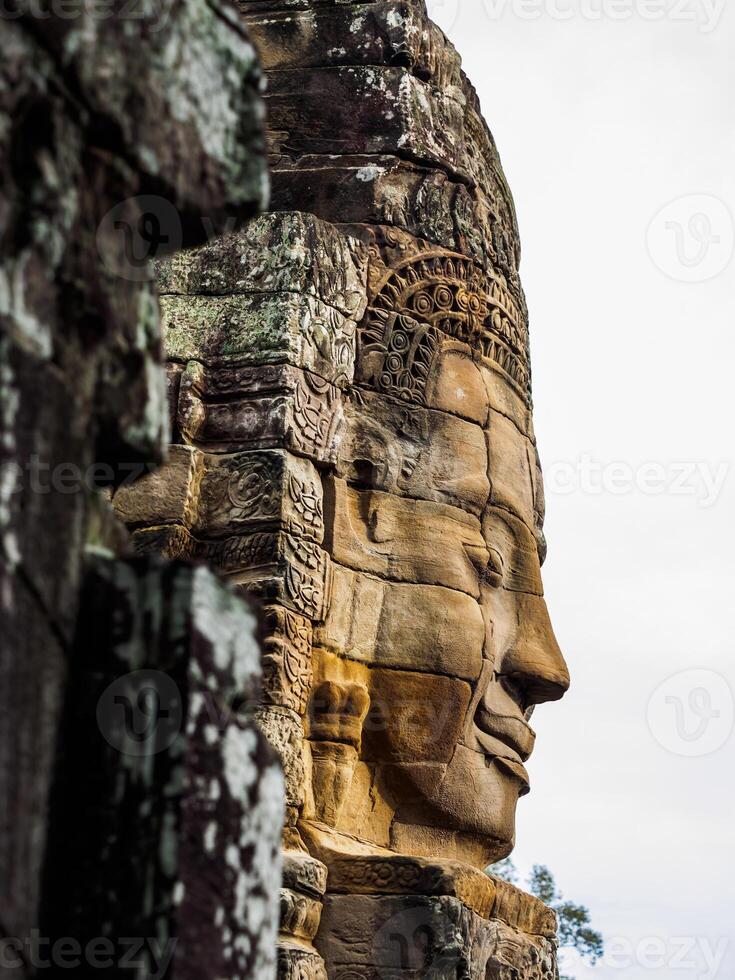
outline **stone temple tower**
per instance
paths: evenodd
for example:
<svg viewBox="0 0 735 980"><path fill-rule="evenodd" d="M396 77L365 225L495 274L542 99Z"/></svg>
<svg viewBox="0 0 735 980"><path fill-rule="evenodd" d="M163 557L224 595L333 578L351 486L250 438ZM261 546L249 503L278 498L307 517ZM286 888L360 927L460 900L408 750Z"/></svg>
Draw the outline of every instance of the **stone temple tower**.
<svg viewBox="0 0 735 980"><path fill-rule="evenodd" d="M459 977L534 980L556 977L555 916L544 905L482 870L512 850L517 800L530 789L525 767L536 737L528 722L534 705L562 697L570 680L542 595L544 495L532 420L527 308L518 274L520 244L513 203L495 145L456 51L427 15L423 0L239 0L266 73L272 210L228 238L170 259L160 269L173 439L168 467L115 498L140 550L205 560L263 606L264 688L253 713L283 760L287 788L279 967L283 979L394 980Z"/></svg>

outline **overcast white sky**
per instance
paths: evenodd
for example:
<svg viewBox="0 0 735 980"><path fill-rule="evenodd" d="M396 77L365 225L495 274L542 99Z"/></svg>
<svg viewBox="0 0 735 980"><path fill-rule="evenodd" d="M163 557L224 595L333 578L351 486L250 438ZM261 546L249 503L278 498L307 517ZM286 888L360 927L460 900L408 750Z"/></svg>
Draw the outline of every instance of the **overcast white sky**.
<svg viewBox="0 0 735 980"><path fill-rule="evenodd" d="M735 385L735 270L732 216L735 206L735 8L701 0L429 0L432 13L459 48L499 147L517 204L524 254L522 270L530 308L537 434L547 476L549 559L544 573L550 609L575 682L565 702L537 709L538 748L531 763L532 795L521 801L515 862L524 870L536 861L550 865L567 897L587 904L610 946L606 961L593 970L574 963L572 973L581 980L735 980L735 742L731 691L735 691Z"/></svg>

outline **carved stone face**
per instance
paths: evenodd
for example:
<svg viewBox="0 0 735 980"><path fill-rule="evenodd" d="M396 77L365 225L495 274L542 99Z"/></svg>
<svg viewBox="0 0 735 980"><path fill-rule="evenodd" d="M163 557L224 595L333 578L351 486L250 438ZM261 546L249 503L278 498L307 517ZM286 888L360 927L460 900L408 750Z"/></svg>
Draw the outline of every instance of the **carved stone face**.
<svg viewBox="0 0 735 980"><path fill-rule="evenodd" d="M506 296L492 303L492 282L466 278L455 258L429 270L416 261L384 274L361 332L356 387L346 406L346 429L336 476L325 481L325 543L334 567L332 598L324 625L315 630L315 682L309 738L316 753L313 788L317 818L352 836L404 852L459 858L481 866L508 853L513 843L516 801L529 790L525 762L536 738L528 722L535 704L560 698L569 685L567 668L552 631L541 584L543 497L541 478L525 391L523 317ZM387 291L391 312L376 314ZM350 715L334 735L340 710Z"/></svg>

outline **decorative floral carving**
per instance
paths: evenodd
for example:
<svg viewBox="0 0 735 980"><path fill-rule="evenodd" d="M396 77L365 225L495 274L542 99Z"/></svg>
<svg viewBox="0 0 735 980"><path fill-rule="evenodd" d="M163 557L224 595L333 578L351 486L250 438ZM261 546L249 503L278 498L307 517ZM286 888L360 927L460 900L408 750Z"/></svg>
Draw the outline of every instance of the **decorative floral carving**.
<svg viewBox="0 0 735 980"><path fill-rule="evenodd" d="M231 517L236 519L262 520L276 517L279 511L280 499L280 489L276 480L269 460L261 456L255 456L242 459L230 476L227 486L227 497L231 505Z"/></svg>
<svg viewBox="0 0 735 980"><path fill-rule="evenodd" d="M263 691L265 701L291 709L300 715L304 714L311 683L311 654L312 628L309 620L280 605L265 608L265 631L263 667Z"/></svg>
<svg viewBox="0 0 735 980"><path fill-rule="evenodd" d="M308 535L317 534L323 525L323 512L321 494L321 488L300 479L293 474L289 474L288 481L288 492L298 517L292 518L290 529L292 533Z"/></svg>
<svg viewBox="0 0 735 980"><path fill-rule="evenodd" d="M468 344L497 365L529 398L528 335L525 312L501 278L488 276L465 256L442 252L423 252L390 269L375 286L375 294L360 330L361 379L405 400L422 402L428 370L443 335Z"/></svg>
<svg viewBox="0 0 735 980"><path fill-rule="evenodd" d="M303 381L294 387L293 396L293 422L289 431L291 443L296 451L321 459L330 460L336 452L335 446L337 433L343 422L342 406L337 389L330 383L309 372L303 372Z"/></svg>

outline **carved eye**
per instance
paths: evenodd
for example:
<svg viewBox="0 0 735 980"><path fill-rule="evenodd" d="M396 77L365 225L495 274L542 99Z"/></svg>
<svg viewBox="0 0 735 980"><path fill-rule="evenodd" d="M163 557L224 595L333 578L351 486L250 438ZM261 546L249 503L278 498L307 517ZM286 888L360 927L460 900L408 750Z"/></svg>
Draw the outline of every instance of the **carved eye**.
<svg viewBox="0 0 735 980"><path fill-rule="evenodd" d="M485 573L485 578L488 584L494 588L498 588L503 584L504 570L504 564L501 554L495 549L491 547L489 550L489 557Z"/></svg>

